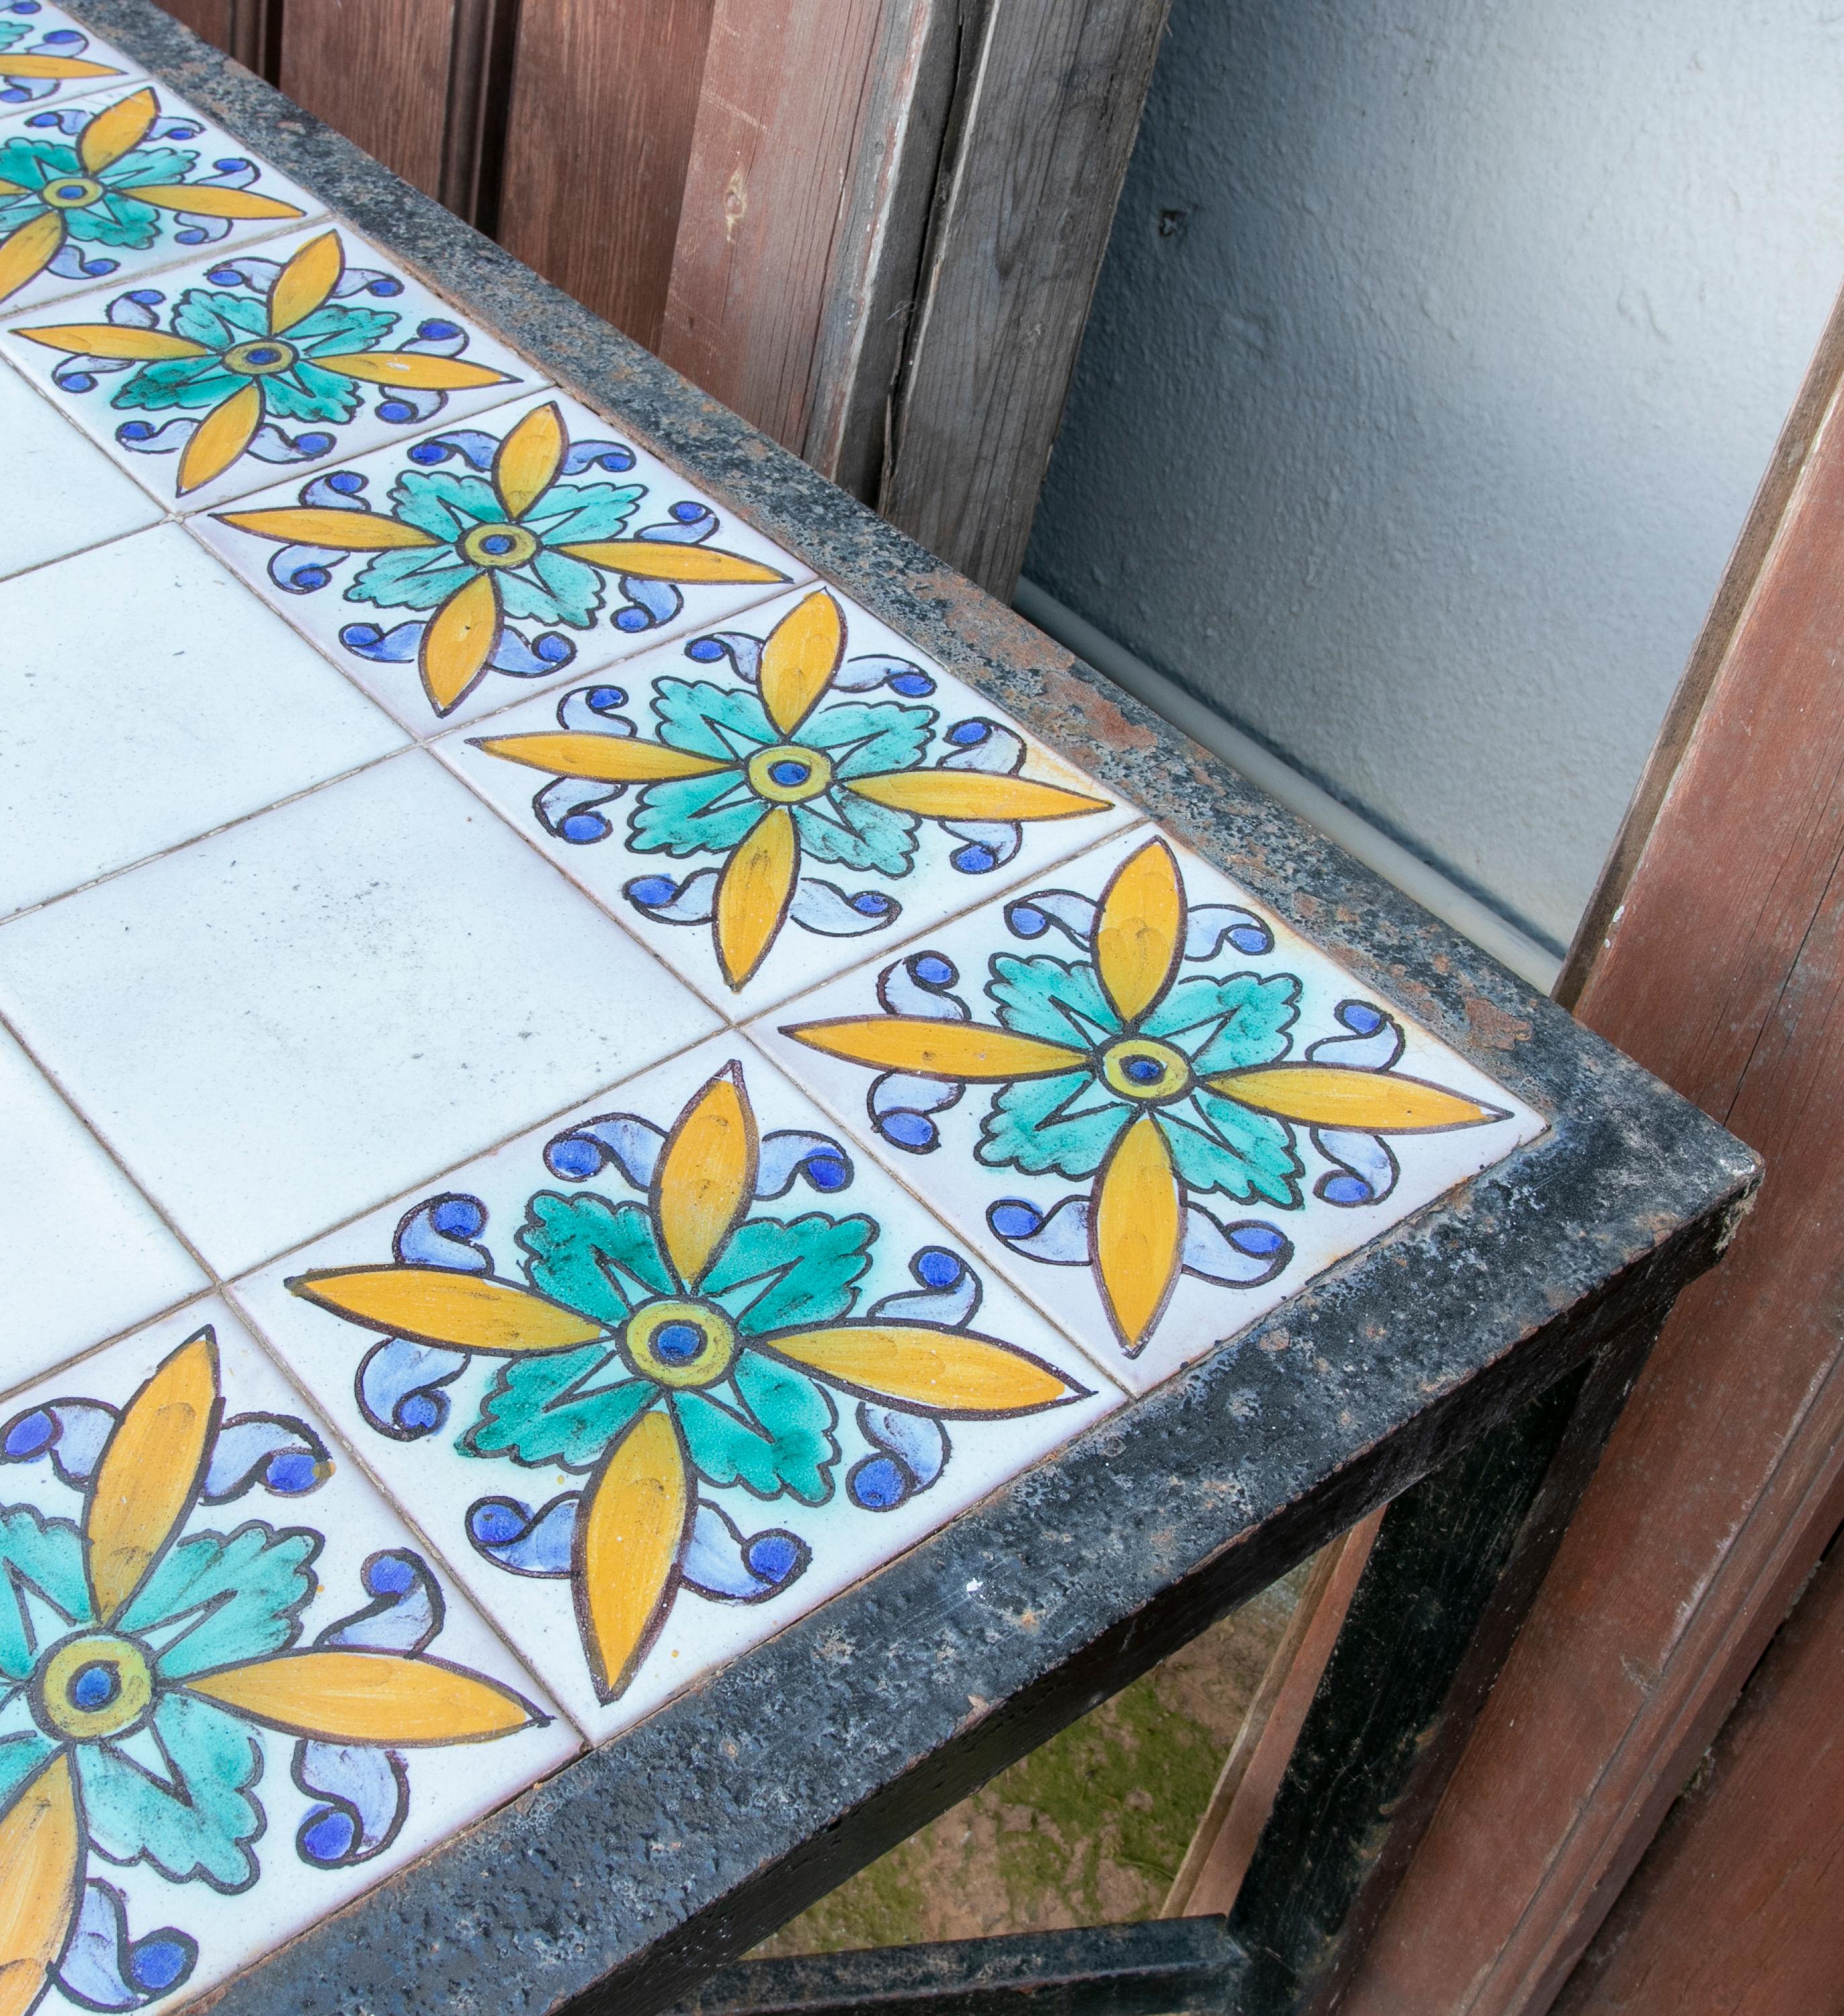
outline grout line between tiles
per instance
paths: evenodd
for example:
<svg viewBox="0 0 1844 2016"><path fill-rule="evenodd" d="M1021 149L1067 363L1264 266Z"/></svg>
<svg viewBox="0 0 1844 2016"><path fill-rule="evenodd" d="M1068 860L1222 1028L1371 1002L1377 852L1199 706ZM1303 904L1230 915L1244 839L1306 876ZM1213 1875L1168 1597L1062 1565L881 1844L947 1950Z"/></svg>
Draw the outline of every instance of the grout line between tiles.
<svg viewBox="0 0 1844 2016"><path fill-rule="evenodd" d="M34 1386L55 1377L59 1377L150 1326L178 1316L188 1309L224 1295L224 1285L214 1281L170 1304L136 1319L124 1327L84 1346L49 1366L42 1367L10 1386L0 1389L0 1406Z"/></svg>

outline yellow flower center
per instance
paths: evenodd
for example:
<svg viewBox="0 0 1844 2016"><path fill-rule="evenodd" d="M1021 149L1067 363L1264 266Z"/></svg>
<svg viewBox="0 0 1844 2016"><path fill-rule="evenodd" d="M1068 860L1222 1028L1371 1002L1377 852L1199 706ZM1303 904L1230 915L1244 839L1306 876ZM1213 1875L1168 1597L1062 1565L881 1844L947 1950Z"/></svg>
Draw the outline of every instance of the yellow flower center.
<svg viewBox="0 0 1844 2016"><path fill-rule="evenodd" d="M232 347L222 354L221 362L229 370L250 377L262 377L285 369L295 362L297 354L294 346L273 337L257 338Z"/></svg>
<svg viewBox="0 0 1844 2016"><path fill-rule="evenodd" d="M635 1370L643 1376L671 1388L700 1388L713 1384L728 1374L738 1346L733 1325L722 1310L702 1301L665 1299L645 1305L630 1317L621 1337L622 1348Z"/></svg>
<svg viewBox="0 0 1844 2016"><path fill-rule="evenodd" d="M474 566L487 570L517 567L530 560L538 549L539 542L531 532L518 525L504 522L480 524L468 531L458 543L460 555Z"/></svg>
<svg viewBox="0 0 1844 2016"><path fill-rule="evenodd" d="M777 804L796 804L824 793L834 779L834 769L830 760L817 749L786 743L762 750L750 758L746 769L749 786L759 797Z"/></svg>
<svg viewBox="0 0 1844 2016"><path fill-rule="evenodd" d="M91 206L103 194L103 185L93 178L76 175L57 178L44 186L40 193L45 204L56 210L73 210Z"/></svg>
<svg viewBox="0 0 1844 2016"><path fill-rule="evenodd" d="M60 1740L97 1741L122 1735L141 1721L153 1698L153 1675L145 1650L134 1641L109 1633L92 1632L66 1639L55 1647L41 1665L31 1687L34 1715L46 1733Z"/></svg>
<svg viewBox="0 0 1844 2016"><path fill-rule="evenodd" d="M1182 1096L1192 1088L1193 1074L1189 1060L1172 1046L1147 1038L1128 1038L1108 1045L1100 1057L1104 1081L1118 1094L1136 1101L1148 1103L1166 1101Z"/></svg>

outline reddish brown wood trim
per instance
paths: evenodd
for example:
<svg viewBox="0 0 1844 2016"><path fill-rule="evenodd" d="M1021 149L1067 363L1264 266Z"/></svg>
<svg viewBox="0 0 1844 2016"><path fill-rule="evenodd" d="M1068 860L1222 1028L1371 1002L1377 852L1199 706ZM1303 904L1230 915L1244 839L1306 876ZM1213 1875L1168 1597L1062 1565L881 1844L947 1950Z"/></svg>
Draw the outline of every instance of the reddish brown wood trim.
<svg viewBox="0 0 1844 2016"><path fill-rule="evenodd" d="M1684 1295L1626 1413L1440 1809L1345 2001L1345 2016L1535 2016L1550 2005L1844 1514L1844 1301L1837 1229L1844 1214L1844 421L1837 401L1844 314L1829 331L1801 407L1821 412L1796 482L1770 481L1757 509L1778 519L1750 527L1716 607L1715 661L1644 844L1625 879L1618 923L1590 967L1578 1013L1731 1127L1767 1159L1763 1198L1720 1269Z"/></svg>
<svg viewBox="0 0 1844 2016"><path fill-rule="evenodd" d="M279 84L286 95L355 141L400 176L431 195L440 195L453 18L453 0L288 0L283 25Z"/></svg>

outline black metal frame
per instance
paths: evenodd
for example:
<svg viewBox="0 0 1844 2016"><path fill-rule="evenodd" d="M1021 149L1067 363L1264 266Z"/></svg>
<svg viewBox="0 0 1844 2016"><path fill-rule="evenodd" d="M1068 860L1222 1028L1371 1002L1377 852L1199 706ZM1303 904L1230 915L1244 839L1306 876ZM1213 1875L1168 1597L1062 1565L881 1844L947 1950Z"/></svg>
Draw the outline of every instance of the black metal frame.
<svg viewBox="0 0 1844 2016"><path fill-rule="evenodd" d="M401 2016L430 2008L649 2016L1379 1505L1395 1500L1230 1931L1211 1920L731 1970L701 1989L697 2008L877 2007L920 2000L956 2012L1028 2000L1099 2016L1206 2006L1302 2011L1334 1999L1352 1931L1374 1913L1514 1629L1631 1375L1679 1288L1716 1258L1757 1179L1753 1158L1717 1127L1129 698L448 213L141 0L77 0L73 10L544 367L1075 760L1116 786L1415 1017L1554 1119L1545 1136L1355 1255L1183 1375L1144 1397L870 1577L217 1990L221 2016Z"/></svg>

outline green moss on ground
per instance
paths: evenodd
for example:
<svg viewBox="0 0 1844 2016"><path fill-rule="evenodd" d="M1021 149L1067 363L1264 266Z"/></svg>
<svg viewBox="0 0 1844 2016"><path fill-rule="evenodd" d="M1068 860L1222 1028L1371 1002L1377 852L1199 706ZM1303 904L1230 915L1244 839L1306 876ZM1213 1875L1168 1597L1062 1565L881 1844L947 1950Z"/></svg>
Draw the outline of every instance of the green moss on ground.
<svg viewBox="0 0 1844 2016"><path fill-rule="evenodd" d="M827 1951L1144 1918L1158 1912L1252 1696L1293 1606L1293 1578L1258 1597L830 1894L756 1949L762 1956Z"/></svg>

